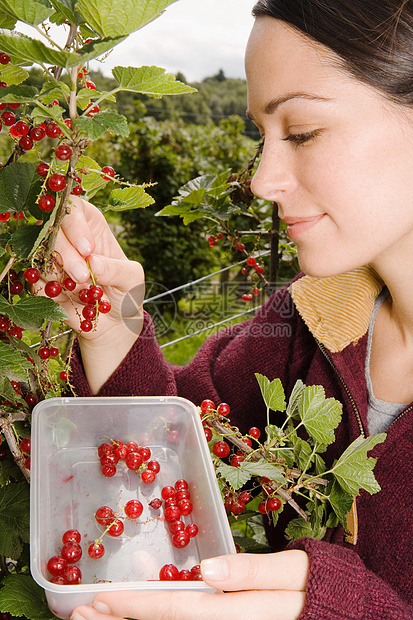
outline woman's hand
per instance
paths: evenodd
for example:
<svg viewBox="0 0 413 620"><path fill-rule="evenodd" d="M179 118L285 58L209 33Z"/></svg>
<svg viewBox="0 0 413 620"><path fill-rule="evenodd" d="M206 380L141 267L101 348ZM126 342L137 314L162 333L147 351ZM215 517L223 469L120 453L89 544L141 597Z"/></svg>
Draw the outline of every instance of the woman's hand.
<svg viewBox="0 0 413 620"><path fill-rule="evenodd" d="M79 607L73 612L71 620L118 620L124 618L143 620L223 620L230 618L244 618L248 620L297 620L303 611L309 565L307 553L299 550L291 550L273 554L244 554L223 556L202 561L201 568L204 581L214 588L226 591L214 594L187 591L175 592L124 591L99 594L94 601L92 607Z"/></svg>
<svg viewBox="0 0 413 620"><path fill-rule="evenodd" d="M128 260L115 238L102 213L94 206L81 198L72 197L71 211L64 219L58 237L55 249L58 272L63 269L78 285L74 291L62 294L56 299L68 314L67 324L79 333L79 340L85 372L92 391L96 393L126 355L140 333L143 320L142 304L144 297L144 276L142 267L139 263ZM98 284L103 288L104 298L110 300L111 310L109 314L99 314L96 328L88 332L80 331L83 305L79 299L79 291L91 285L90 270L96 276ZM56 278L56 273L48 273L48 280Z"/></svg>

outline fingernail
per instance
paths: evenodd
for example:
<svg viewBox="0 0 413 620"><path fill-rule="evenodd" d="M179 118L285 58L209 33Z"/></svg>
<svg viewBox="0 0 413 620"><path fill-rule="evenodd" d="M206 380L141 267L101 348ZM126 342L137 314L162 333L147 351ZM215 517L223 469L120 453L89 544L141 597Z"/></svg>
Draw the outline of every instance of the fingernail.
<svg viewBox="0 0 413 620"><path fill-rule="evenodd" d="M91 254L92 250L93 250L92 245L89 240L85 237L81 236L76 242L76 247L80 254L84 255L82 256L87 256Z"/></svg>
<svg viewBox="0 0 413 620"><path fill-rule="evenodd" d="M86 620L88 619L84 616L75 611L70 617L70 620Z"/></svg>
<svg viewBox="0 0 413 620"><path fill-rule="evenodd" d="M106 266L103 260L92 255L90 262L92 270L95 275L102 275L104 274L106 270Z"/></svg>
<svg viewBox="0 0 413 620"><path fill-rule="evenodd" d="M77 262L72 263L68 270L73 279L78 282L82 282L88 279L90 274L85 264L79 261L75 261Z"/></svg>
<svg viewBox="0 0 413 620"><path fill-rule="evenodd" d="M222 558L212 558L201 561L201 571L203 576L206 580L221 581L225 581L229 576L229 568L228 564L226 560Z"/></svg>
<svg viewBox="0 0 413 620"><path fill-rule="evenodd" d="M98 600L93 602L92 607L97 611L104 614L111 614L111 610L109 606L106 604Z"/></svg>

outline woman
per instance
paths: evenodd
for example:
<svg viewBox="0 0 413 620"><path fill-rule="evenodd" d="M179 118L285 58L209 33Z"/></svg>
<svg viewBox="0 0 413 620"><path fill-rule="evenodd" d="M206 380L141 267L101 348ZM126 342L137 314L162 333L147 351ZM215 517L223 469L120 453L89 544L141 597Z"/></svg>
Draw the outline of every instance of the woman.
<svg viewBox="0 0 413 620"><path fill-rule="evenodd" d="M412 499L413 349L413 162L413 4L402 0L262 0L253 8L256 19L247 47L248 112L264 135L264 152L251 188L258 195L278 203L280 216L297 246L301 268L306 275L273 296L255 318L210 338L187 368L168 367L154 339L150 319L141 313L143 278L141 267L126 260L97 210L80 199L65 223L59 246L66 269L79 283L88 281L85 257L91 255L91 264L112 303L113 315L99 318L98 331L80 335L73 365L73 378L79 395L180 394L199 404L203 398L228 402L241 429L266 423L253 373L280 378L289 392L298 377L308 384L323 384L327 394L343 402L344 414L329 460L334 459L355 437L387 430L387 440L372 452L378 459L375 472L383 490L375 495L361 494L357 501L359 536L352 546L339 527L324 541L302 540L275 554L227 556L202 562L204 580L226 594L168 593L108 593L97 596L92 608L79 607L72 620L99 620L123 617L150 620L169 618L211 620L232 617L284 619L413 619ZM284 543L277 532L271 538L275 550L282 550ZM119 309L127 292L132 303ZM128 329L125 313L133 319L133 329Z"/></svg>

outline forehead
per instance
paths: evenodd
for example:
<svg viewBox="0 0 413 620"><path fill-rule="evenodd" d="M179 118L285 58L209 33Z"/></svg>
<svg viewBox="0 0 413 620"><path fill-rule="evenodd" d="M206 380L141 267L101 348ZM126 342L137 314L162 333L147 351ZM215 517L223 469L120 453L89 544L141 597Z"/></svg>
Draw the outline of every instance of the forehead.
<svg viewBox="0 0 413 620"><path fill-rule="evenodd" d="M258 17L255 22L247 45L245 61L248 86L249 107L264 106L266 102L276 97L280 97L289 92L305 92L322 97L331 98L333 91L347 80L357 81L343 71L340 65L340 59L332 51L302 34L293 28L280 21L270 17Z"/></svg>

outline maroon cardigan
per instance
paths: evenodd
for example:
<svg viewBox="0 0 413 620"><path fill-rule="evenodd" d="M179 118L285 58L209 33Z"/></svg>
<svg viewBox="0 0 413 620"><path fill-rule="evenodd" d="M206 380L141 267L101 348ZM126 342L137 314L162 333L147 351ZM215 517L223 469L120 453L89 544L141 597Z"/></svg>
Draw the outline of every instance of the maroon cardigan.
<svg viewBox="0 0 413 620"><path fill-rule="evenodd" d="M271 297L250 321L231 327L211 337L201 348L192 362L183 368L167 364L156 341L151 320L146 316L143 332L127 356L98 393L102 396L137 395L180 395L198 404L206 398L230 404L232 420L245 433L252 425L265 427L266 413L254 373L258 372L270 378L280 378L288 395L298 378L308 385L322 384L327 396L336 398L343 403L343 419L336 433L336 441L327 454L327 461L331 463L363 430L367 436L367 392L364 370L367 336L363 336L356 345L351 344L339 353L331 353L317 343L296 310L286 287ZM331 532L326 540L303 539L288 546L306 550L311 560L305 607L300 620L376 619L413 620L413 405L406 408L389 427L386 441L368 454L378 459L375 474L382 488L381 492L372 496L362 491L357 500L359 535L356 547L346 543L342 527ZM83 371L79 350L76 346L72 364L72 380L78 396L92 396ZM269 536L275 551L285 548L282 523ZM288 506L281 516L289 519L293 517Z"/></svg>

